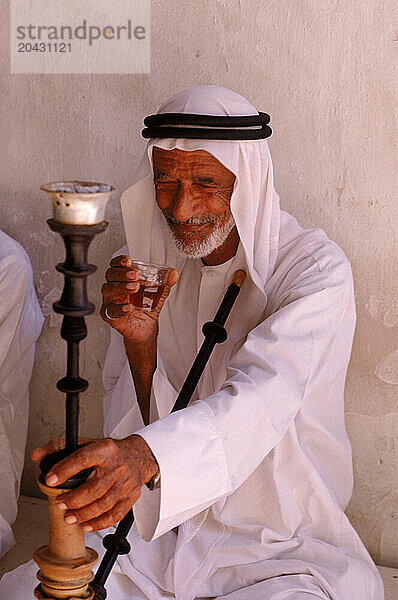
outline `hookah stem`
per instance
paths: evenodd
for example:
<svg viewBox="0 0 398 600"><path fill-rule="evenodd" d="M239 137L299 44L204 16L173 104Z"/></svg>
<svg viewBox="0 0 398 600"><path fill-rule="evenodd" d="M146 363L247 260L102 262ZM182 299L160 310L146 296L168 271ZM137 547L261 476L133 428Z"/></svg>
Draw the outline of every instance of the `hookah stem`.
<svg viewBox="0 0 398 600"><path fill-rule="evenodd" d="M65 448L71 453L78 448L78 435L79 425L78 421L79 417L79 392L66 392L66 419ZM79 376L79 343L74 341L68 341L67 346L67 377L78 378Z"/></svg>
<svg viewBox="0 0 398 600"><path fill-rule="evenodd" d="M63 315L61 330L61 336L67 343L67 374L57 382L57 389L66 394L65 405L66 410L65 435L65 449L46 456L41 463L41 475L43 479L52 466L73 452L78 448L79 423L79 395L88 388L88 381L79 376L79 345L87 336L87 329L84 317L93 313L95 309L94 303L89 302L87 292L87 277L96 271L96 266L88 263L88 253L89 247L95 235L105 230L108 224L104 221L93 225L79 225L60 222L49 218L48 223L51 230L61 235L65 246L66 254L65 261L56 265L56 270L64 275L64 286L61 298L53 304L53 308L56 313ZM67 487L71 489L84 482L90 472L86 470L67 481Z"/></svg>
<svg viewBox="0 0 398 600"><path fill-rule="evenodd" d="M237 297L245 277L244 271L239 270L234 273L233 281L228 288L213 321L205 323L202 328L205 338L171 411L175 412L186 407L202 374L207 362L216 343L223 343L227 338L227 333L223 327ZM110 534L104 538L104 544L106 551L97 570L95 577L91 585L95 592L94 600L102 600L106 598L105 583L119 554L127 554L130 550L130 546L126 538L134 522L133 510L131 508L119 523L114 534Z"/></svg>

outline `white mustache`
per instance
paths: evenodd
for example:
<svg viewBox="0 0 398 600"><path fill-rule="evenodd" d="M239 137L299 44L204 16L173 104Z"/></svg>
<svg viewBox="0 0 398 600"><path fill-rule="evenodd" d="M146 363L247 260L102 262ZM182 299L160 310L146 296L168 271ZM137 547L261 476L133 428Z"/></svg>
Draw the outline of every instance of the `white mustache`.
<svg viewBox="0 0 398 600"><path fill-rule="evenodd" d="M185 221L181 221L175 218L171 212L166 209L165 208L162 212L166 219L168 223L179 225L200 225L208 223L216 223L221 217L214 215L210 215L198 217L194 216Z"/></svg>

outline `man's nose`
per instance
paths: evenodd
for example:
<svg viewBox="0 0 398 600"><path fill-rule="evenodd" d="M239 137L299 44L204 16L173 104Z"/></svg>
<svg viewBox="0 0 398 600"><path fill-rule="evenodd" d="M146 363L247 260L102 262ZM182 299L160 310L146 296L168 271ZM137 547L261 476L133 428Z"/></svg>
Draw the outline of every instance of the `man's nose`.
<svg viewBox="0 0 398 600"><path fill-rule="evenodd" d="M181 222L185 222L186 221L197 213L195 212L197 204L197 201L193 192L189 184L180 184L174 195L173 202L172 211L175 218Z"/></svg>

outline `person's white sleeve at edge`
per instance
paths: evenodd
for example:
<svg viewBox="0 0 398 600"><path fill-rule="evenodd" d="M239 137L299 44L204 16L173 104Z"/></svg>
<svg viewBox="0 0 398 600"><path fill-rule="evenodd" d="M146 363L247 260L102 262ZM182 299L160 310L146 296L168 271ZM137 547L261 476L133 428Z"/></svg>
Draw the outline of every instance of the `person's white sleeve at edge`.
<svg viewBox="0 0 398 600"><path fill-rule="evenodd" d="M292 423L303 401L307 384L323 352L336 332L346 309L353 301L353 287L350 263L345 259L336 266L322 269L308 255L303 262L290 270L278 294L278 310L249 333L244 344L230 361L227 370L227 380L221 390L205 399L193 403L185 409L166 416L135 432L146 440L158 462L161 474L161 488L152 492L145 491L135 507L138 532L147 541L154 539L208 507L240 486L281 439ZM161 507L149 516L151 509L146 503L153 493ZM150 501L153 511L154 496Z"/></svg>
<svg viewBox="0 0 398 600"><path fill-rule="evenodd" d="M33 275L29 257L21 246L0 230L0 296L2 300L0 307L0 434L2 495L0 501L0 556L6 553L15 542L10 525L14 522L17 514L17 501L22 470L24 462L24 453L26 441L29 406L29 383L32 373L35 350L35 343L40 333L44 319L39 306L33 285Z"/></svg>

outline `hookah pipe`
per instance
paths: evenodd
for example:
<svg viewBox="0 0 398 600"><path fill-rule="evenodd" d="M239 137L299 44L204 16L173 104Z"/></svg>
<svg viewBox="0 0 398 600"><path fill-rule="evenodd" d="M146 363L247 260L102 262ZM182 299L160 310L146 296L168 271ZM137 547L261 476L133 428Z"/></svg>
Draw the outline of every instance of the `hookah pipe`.
<svg viewBox="0 0 398 600"><path fill-rule="evenodd" d="M88 249L95 235L104 231L108 224L103 218L107 201L115 190L112 186L91 182L74 181L52 183L40 186L50 197L53 207L53 218L47 221L50 229L62 236L66 250L66 261L55 266L64 276L64 287L61 299L53 305L54 312L64 315L60 336L67 342L67 375L57 382L57 388L66 394L66 440L65 449L46 456L40 464L39 488L49 497L50 524L49 545L38 548L34 553L34 558L40 569L36 575L41 582L35 589L35 597L40 600L64 600L93 599L94 591L89 585L93 577L91 569L99 557L93 549L85 547L83 530L78 526L64 523L64 512L55 505L55 498L66 489L73 489L85 482L92 469L87 469L75 475L58 487L51 488L45 485L45 478L51 467L70 454L78 448L79 394L87 389L89 383L79 375L79 343L88 335L84 317L94 312L95 307L87 298L87 277L96 271L96 267L88 263ZM87 191L79 193L72 192L75 187L82 186Z"/></svg>
<svg viewBox="0 0 398 600"><path fill-rule="evenodd" d="M228 338L224 325L236 299L246 276L245 271L239 270L234 273L233 281L229 286L220 305L213 321L204 323L202 330L205 338L175 402L171 412L177 411L187 407L198 382L216 343L222 343ZM130 550L130 545L127 536L134 522L133 510L131 508L118 525L115 532L104 537L103 544L106 550L94 579L91 584L91 588L95 590L94 600L105 600L107 596L105 585L107 579L119 555L128 554ZM149 483L145 484L150 487Z"/></svg>

